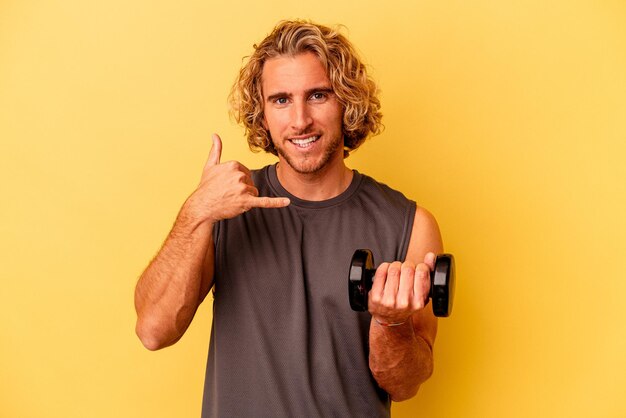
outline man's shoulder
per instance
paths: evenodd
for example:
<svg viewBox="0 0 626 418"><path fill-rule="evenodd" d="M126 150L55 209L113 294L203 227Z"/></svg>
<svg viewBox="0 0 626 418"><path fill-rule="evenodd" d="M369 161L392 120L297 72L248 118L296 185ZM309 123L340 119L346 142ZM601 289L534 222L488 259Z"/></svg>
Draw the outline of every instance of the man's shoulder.
<svg viewBox="0 0 626 418"><path fill-rule="evenodd" d="M389 200L400 203L405 203L414 204L415 202L410 199L401 191L389 185L385 181L380 181L366 174L359 173L362 178L362 188L367 192L374 193L386 198Z"/></svg>

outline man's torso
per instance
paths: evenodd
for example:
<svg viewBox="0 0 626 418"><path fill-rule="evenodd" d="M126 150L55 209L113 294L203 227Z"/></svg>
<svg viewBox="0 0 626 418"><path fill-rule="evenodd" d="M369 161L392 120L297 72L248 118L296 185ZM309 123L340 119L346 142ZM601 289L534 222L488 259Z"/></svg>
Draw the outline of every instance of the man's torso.
<svg viewBox="0 0 626 418"><path fill-rule="evenodd" d="M368 370L368 335L370 316L367 312L355 312L349 309L347 275L351 256L357 248L371 248L376 260L403 260L406 254L416 205L399 193L357 172L347 190L335 198L321 202L304 201L290 195L277 181L275 165L253 172L253 178L261 196L288 196L292 205L279 209L253 209L235 218L218 223L214 232L216 250L214 316L203 403L203 416L273 416L389 416L389 396L378 386Z"/></svg>

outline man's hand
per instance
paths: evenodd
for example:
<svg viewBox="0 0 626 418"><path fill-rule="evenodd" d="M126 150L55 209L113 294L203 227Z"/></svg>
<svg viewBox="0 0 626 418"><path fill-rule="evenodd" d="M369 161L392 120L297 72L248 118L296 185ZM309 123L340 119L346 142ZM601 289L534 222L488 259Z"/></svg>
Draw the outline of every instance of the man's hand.
<svg viewBox="0 0 626 418"><path fill-rule="evenodd" d="M430 252L424 256L424 261L416 266L413 262L409 261L402 263L398 261L391 263L384 263L379 266L376 271L372 288L368 296L368 303L369 311L374 319L380 324L398 324L406 322L414 313L424 308L428 302L430 287L430 271L434 269L436 257L434 253Z"/></svg>
<svg viewBox="0 0 626 418"><path fill-rule="evenodd" d="M237 161L232 161L220 163L222 147L221 138L216 134L212 135L213 144L206 163L204 167L199 186L189 198L187 204L196 218L202 221L216 222L220 220L232 218L245 212L255 207L266 208L278 208L288 206L290 202L288 198L281 198L259 197L259 193L252 180L250 170Z"/></svg>

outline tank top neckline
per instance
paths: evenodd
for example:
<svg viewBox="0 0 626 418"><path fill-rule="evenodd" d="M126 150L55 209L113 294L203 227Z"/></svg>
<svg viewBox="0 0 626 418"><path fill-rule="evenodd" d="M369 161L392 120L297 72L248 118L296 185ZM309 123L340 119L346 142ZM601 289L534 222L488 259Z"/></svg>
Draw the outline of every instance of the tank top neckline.
<svg viewBox="0 0 626 418"><path fill-rule="evenodd" d="M313 201L301 199L288 192L280 183L277 176L276 168L277 164L273 164L265 167L264 171L270 187L274 193L281 197L288 197L293 205L303 208L316 209L326 208L336 206L350 199L352 196L358 189L362 181L363 177L357 170L353 170L353 177L351 182L347 189L338 195L330 199L319 201Z"/></svg>

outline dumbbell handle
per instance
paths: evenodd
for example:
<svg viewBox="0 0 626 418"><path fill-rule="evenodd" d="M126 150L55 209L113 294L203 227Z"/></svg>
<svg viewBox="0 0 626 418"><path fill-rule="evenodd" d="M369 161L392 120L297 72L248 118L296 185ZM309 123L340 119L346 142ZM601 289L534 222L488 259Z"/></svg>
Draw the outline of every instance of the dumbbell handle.
<svg viewBox="0 0 626 418"><path fill-rule="evenodd" d="M446 317L450 315L453 303L455 279L455 266L453 254L441 254L436 257L435 268L430 273L430 278L431 284L429 293L429 297L432 301L434 314L439 317ZM367 294L371 289L376 269L374 267L373 256L370 250L362 249L356 251L353 257L349 274L349 289L350 303L353 310L360 311L367 311Z"/></svg>

